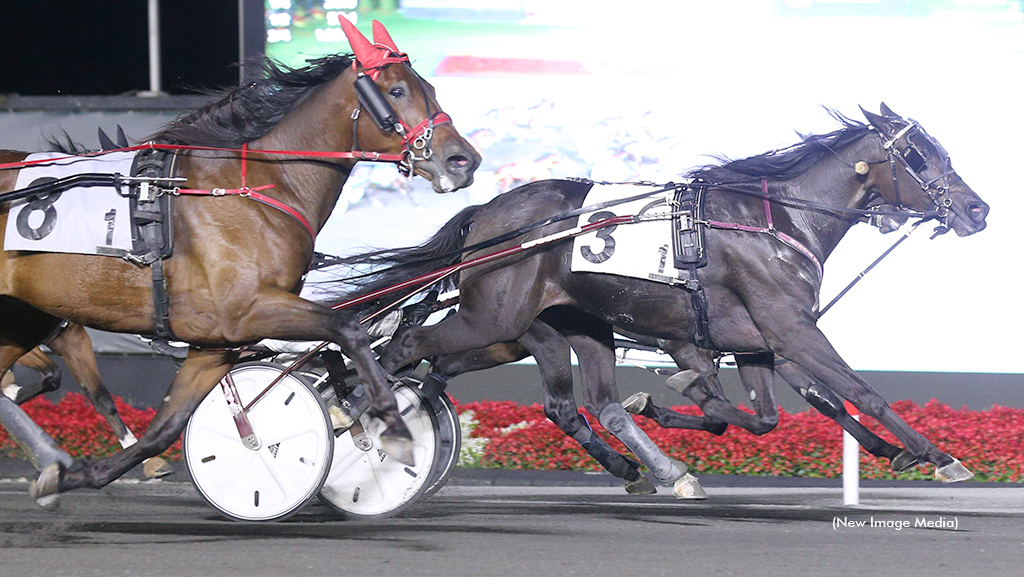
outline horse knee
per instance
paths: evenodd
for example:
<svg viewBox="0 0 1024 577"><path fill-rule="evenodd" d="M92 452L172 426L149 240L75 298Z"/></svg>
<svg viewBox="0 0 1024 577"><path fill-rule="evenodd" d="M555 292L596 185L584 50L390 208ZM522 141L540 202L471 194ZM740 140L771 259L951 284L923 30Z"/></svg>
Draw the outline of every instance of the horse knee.
<svg viewBox="0 0 1024 577"><path fill-rule="evenodd" d="M778 414L772 414L759 416L759 417L748 431L757 436L761 436L773 430L779 424L779 418Z"/></svg>

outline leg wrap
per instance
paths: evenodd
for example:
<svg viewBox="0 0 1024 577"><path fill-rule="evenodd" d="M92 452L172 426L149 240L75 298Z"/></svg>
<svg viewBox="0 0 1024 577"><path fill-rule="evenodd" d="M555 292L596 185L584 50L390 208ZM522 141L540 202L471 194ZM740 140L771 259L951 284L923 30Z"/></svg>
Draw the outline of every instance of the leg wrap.
<svg viewBox="0 0 1024 577"><path fill-rule="evenodd" d="M610 447L602 438L592 431L585 417L581 414L577 414L578 421L582 423L572 436L578 443L608 471L617 477L630 481L634 481L640 478L639 465L620 454Z"/></svg>
<svg viewBox="0 0 1024 577"><path fill-rule="evenodd" d="M36 469L40 471L57 461L66 468L71 467L74 463L73 459L58 447L55 441L50 437L19 407L11 400L5 396L0 395L0 422L10 434L27 455Z"/></svg>
<svg viewBox="0 0 1024 577"><path fill-rule="evenodd" d="M815 382L811 386L807 388L804 396L810 405L827 417L833 419L846 412L842 402L830 389L819 383Z"/></svg>
<svg viewBox="0 0 1024 577"><path fill-rule="evenodd" d="M610 403L603 408L598 416L599 422L632 451L635 456L648 467L657 479L667 484L672 484L686 473L686 467L682 463L670 458L660 450L646 434L639 428L619 403Z"/></svg>

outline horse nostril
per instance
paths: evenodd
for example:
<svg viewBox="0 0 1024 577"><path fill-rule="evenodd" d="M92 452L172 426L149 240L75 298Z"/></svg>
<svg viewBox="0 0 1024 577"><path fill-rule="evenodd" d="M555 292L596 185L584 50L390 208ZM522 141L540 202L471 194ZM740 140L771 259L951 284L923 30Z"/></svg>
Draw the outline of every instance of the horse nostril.
<svg viewBox="0 0 1024 577"><path fill-rule="evenodd" d="M472 161L468 157L461 155L453 155L446 158L446 163L449 170L458 172L465 171L470 166Z"/></svg>
<svg viewBox="0 0 1024 577"><path fill-rule="evenodd" d="M985 220L989 211L989 207L983 203L970 203L967 208L968 213L972 220L979 223Z"/></svg>

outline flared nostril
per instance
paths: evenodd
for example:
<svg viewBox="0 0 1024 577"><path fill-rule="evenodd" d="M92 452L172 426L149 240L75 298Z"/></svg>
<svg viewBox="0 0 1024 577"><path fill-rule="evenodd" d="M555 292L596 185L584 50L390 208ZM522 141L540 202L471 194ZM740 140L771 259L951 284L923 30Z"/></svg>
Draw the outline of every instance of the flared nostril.
<svg viewBox="0 0 1024 577"><path fill-rule="evenodd" d="M466 172L472 169L473 162L472 159L464 155L458 154L447 157L446 162L447 169L453 172Z"/></svg>
<svg viewBox="0 0 1024 577"><path fill-rule="evenodd" d="M983 203L972 203L968 205L967 210L968 214L973 221L977 223L984 222L989 211L989 207Z"/></svg>

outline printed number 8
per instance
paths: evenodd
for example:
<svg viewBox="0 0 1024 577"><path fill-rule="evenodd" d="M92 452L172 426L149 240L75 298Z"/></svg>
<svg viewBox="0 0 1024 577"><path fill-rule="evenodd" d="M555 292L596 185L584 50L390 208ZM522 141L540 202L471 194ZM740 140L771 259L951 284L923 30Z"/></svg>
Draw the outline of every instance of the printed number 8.
<svg viewBox="0 0 1024 577"><path fill-rule="evenodd" d="M61 191L47 194L37 194L29 197L29 201L18 214L16 222L17 230L22 237L31 240L41 240L51 233L56 223L57 217L57 212L53 205L61 196ZM44 211L43 222L37 227L32 227L29 223L30 215L37 211ZM29 184L30 187L56 181L55 177L41 177Z"/></svg>
<svg viewBox="0 0 1024 577"><path fill-rule="evenodd" d="M582 246L580 250L584 259L592 263L597 264L603 263L612 257L614 253L616 244L614 238L611 237L611 233L617 228L617 225L609 225L611 226L597 230L595 234L604 244L603 249L600 253L594 253L589 246ZM607 211L601 211L593 214L588 220L589 224L602 220L615 217L614 213Z"/></svg>

